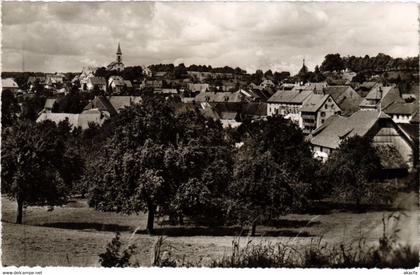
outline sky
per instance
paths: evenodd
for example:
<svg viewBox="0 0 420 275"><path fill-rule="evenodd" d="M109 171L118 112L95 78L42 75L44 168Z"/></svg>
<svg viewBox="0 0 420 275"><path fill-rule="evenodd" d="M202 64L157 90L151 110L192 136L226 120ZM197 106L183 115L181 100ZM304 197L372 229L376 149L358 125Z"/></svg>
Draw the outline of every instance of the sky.
<svg viewBox="0 0 420 275"><path fill-rule="evenodd" d="M375 3L271 2L79 2L57 3L35 2L2 2L2 71L33 71L56 72L80 72L83 66L105 66L114 60L118 42L122 43L123 63L128 66L166 63L240 67L254 73L256 69L297 72L302 65L303 58L310 69L321 62L327 53L339 53L343 55L374 56L380 52L396 57L416 56L418 52L418 10L415 3Z"/></svg>

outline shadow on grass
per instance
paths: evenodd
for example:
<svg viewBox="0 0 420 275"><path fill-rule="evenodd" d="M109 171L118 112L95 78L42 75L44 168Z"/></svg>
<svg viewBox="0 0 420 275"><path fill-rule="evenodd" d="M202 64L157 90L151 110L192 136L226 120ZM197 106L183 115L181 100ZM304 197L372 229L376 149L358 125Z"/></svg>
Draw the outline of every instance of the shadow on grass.
<svg viewBox="0 0 420 275"><path fill-rule="evenodd" d="M239 227L165 227L163 228L155 228L154 235L164 235L173 237L194 236L247 236L249 233L249 229L242 229ZM297 231L287 230L261 230L260 233L257 229L256 236L268 236L277 237L281 236L288 237L293 237L299 234ZM311 235L307 232L301 232L298 236L305 237L310 237ZM148 234L147 230L141 230L136 232L139 234Z"/></svg>
<svg viewBox="0 0 420 275"><path fill-rule="evenodd" d="M312 203L311 207L308 208L301 212L301 214L322 215L326 215L330 214L334 212L360 213L374 212L381 211L396 211L400 210L400 208L389 205L378 204L374 205L370 205L362 204L359 206L353 203L345 203L326 201L317 201Z"/></svg>
<svg viewBox="0 0 420 275"><path fill-rule="evenodd" d="M111 224L89 223L80 223L68 222L70 223L62 222L58 222L56 223L50 223L40 224L40 226L50 227L63 229L82 230L90 230L103 231L118 232L131 231L133 227L127 226L123 226L115 224Z"/></svg>
<svg viewBox="0 0 420 275"><path fill-rule="evenodd" d="M310 227L321 224L321 222L319 221L301 220L281 219L276 219L271 221L266 225L280 228L295 228L306 227Z"/></svg>

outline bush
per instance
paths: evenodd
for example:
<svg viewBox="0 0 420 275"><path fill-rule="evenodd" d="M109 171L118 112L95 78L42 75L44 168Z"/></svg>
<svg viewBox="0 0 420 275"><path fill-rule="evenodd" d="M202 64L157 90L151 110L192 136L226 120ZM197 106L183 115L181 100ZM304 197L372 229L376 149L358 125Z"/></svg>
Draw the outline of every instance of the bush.
<svg viewBox="0 0 420 275"><path fill-rule="evenodd" d="M106 252L99 254L100 259L99 262L103 267L126 267L131 266L130 261L131 256L135 253L135 245L130 245L125 249L121 251L122 245L120 233L117 232L115 236L107 246Z"/></svg>

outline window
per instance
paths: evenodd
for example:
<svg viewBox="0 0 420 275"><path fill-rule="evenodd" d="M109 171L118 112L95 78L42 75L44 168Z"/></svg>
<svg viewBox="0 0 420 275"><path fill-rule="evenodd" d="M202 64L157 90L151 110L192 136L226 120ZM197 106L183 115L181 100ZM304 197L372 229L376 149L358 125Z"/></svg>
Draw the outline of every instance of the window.
<svg viewBox="0 0 420 275"><path fill-rule="evenodd" d="M324 119L321 119L321 120L322 125L325 121Z"/></svg>
<svg viewBox="0 0 420 275"><path fill-rule="evenodd" d="M325 117L326 113L325 115L325 112L322 112L320 113L321 117Z"/></svg>
<svg viewBox="0 0 420 275"><path fill-rule="evenodd" d="M328 98L327 102L331 102L331 98Z"/></svg>

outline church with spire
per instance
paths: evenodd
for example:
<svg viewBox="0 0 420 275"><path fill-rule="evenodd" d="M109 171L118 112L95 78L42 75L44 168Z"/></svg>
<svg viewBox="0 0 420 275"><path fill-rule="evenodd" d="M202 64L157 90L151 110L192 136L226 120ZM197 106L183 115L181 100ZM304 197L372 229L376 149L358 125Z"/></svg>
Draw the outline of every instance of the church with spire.
<svg viewBox="0 0 420 275"><path fill-rule="evenodd" d="M120 71L124 70L124 65L122 62L122 53L120 45L120 43L118 43L118 46L116 54L116 60L112 62L107 66L107 70L111 71L116 70L116 71Z"/></svg>

